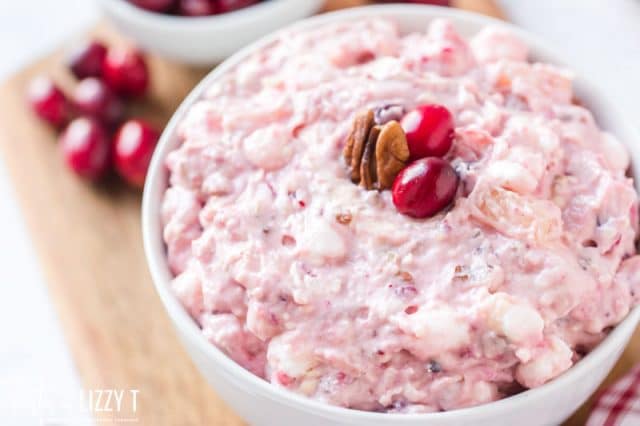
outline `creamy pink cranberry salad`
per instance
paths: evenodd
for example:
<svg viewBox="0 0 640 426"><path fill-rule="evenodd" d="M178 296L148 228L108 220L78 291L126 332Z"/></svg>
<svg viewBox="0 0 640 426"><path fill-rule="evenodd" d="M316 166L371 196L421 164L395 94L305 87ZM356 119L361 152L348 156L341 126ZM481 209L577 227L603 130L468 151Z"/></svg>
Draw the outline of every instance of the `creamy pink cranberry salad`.
<svg viewBox="0 0 640 426"><path fill-rule="evenodd" d="M395 412L431 412L481 404L541 385L566 371L607 335L638 302L640 295L640 259L635 246L638 229L638 196L628 175L629 155L614 136L600 129L589 111L574 100L571 73L553 65L529 62L527 45L506 30L488 27L467 42L447 20L434 21L425 32L402 35L394 21L374 18L281 33L278 41L248 58L208 89L203 99L192 106L180 126L181 145L166 158L171 180L161 208L174 292L200 326L207 339L248 370L278 386L330 404L364 410ZM453 146L445 157L460 179L453 204L429 219L416 219L396 211L390 191L369 191L351 182L341 153L357 111L392 104L409 110L430 102L446 106L456 121Z"/></svg>

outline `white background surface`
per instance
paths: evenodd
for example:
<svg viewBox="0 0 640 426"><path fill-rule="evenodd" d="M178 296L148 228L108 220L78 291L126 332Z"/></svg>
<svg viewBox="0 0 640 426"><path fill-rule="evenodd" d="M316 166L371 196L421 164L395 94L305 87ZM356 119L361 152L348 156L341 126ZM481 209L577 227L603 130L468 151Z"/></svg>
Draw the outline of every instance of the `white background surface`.
<svg viewBox="0 0 640 426"><path fill-rule="evenodd" d="M49 303L46 288L3 166L0 161L0 299L0 424L41 424L37 411L38 404L53 405L65 400L72 404L78 400L81 390L77 376L62 336L57 317ZM640 124L640 0L500 0L511 20L553 42L576 68L589 74L617 100L622 110ZM0 0L0 80L59 44L90 24L99 14L92 0ZM87 417L81 415L63 424L86 423Z"/></svg>
<svg viewBox="0 0 640 426"><path fill-rule="evenodd" d="M0 161L0 302L0 425L40 425L40 415L47 415L49 408L65 403L78 405L81 388L68 351L62 337L58 319L49 301L44 281L5 173L4 164ZM0 0L0 81L9 75L91 23L98 15L92 0ZM61 424L83 424L87 416L73 409L72 419ZM56 415L67 414L67 409L54 410Z"/></svg>

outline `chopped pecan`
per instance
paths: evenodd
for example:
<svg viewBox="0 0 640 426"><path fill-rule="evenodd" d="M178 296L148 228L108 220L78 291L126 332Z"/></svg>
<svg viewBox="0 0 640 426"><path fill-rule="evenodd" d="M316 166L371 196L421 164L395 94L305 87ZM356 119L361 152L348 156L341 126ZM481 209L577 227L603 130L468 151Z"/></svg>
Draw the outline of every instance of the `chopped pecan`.
<svg viewBox="0 0 640 426"><path fill-rule="evenodd" d="M407 282L412 282L413 280L413 275L406 271L399 271L397 275L404 281Z"/></svg>
<svg viewBox="0 0 640 426"><path fill-rule="evenodd" d="M381 125L374 125L374 111L368 110L357 115L343 152L346 164L350 167L350 177L353 182L359 184L368 190L374 189L383 190L391 188L394 179L409 159L409 151L405 133L399 123L393 120Z"/></svg>
<svg viewBox="0 0 640 426"><path fill-rule="evenodd" d="M469 280L469 267L467 266L460 265L456 265L454 269L454 280L466 281Z"/></svg>
<svg viewBox="0 0 640 426"><path fill-rule="evenodd" d="M344 225L348 225L352 220L352 215L349 213L341 213L336 215L336 221L341 224Z"/></svg>

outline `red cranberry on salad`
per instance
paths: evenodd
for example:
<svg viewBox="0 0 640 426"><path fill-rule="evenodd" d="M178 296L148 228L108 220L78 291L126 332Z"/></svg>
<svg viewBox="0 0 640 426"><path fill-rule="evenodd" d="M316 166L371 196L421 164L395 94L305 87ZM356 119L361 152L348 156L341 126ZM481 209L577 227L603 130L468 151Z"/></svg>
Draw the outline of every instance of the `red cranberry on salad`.
<svg viewBox="0 0 640 426"><path fill-rule="evenodd" d="M452 145L454 136L454 127L452 115L447 108L441 105L431 104L422 105L411 111L404 116L401 123L406 135L412 160L428 157L442 157L448 152Z"/></svg>
<svg viewBox="0 0 640 426"><path fill-rule="evenodd" d="M424 218L434 216L452 202L458 187L458 177L449 163L441 158L430 157L415 161L400 172L395 179L392 189L392 196L393 202L399 212L415 218Z"/></svg>

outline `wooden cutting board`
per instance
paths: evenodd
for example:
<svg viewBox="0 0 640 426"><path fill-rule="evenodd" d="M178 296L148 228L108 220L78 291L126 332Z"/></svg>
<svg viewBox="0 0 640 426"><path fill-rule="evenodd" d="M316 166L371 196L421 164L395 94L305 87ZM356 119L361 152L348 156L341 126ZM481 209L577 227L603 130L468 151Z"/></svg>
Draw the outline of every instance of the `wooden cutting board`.
<svg viewBox="0 0 640 426"><path fill-rule="evenodd" d="M140 192L127 188L114 178L98 186L88 185L71 175L61 163L54 132L31 115L24 102L25 85L38 73L51 74L68 88L73 84L61 63L61 52L56 52L32 64L0 86L0 148L49 285L49 294L62 322L64 333L86 389L138 389L137 410L134 414L130 403L127 412L117 413L121 417L137 417L143 425L239 425L243 422L221 401L198 374L178 340L151 283L142 249L140 231ZM162 126L182 99L208 70L187 67L151 56L150 61L153 81L151 93L146 100L132 107L132 111ZM609 378L610 382L625 372L640 356L640 336L636 337ZM500 11L491 0L459 0L455 6L499 17ZM109 26L101 23L90 34L115 44L123 42ZM327 2L327 10L366 4L365 0L332 0ZM582 425L588 410L586 406L567 425ZM101 423L116 423L103 413L98 416Z"/></svg>

